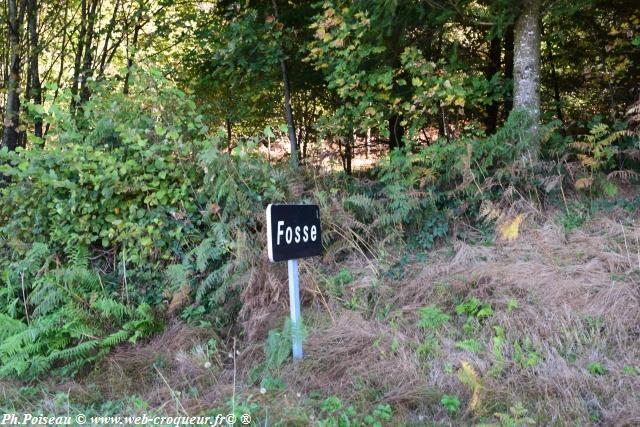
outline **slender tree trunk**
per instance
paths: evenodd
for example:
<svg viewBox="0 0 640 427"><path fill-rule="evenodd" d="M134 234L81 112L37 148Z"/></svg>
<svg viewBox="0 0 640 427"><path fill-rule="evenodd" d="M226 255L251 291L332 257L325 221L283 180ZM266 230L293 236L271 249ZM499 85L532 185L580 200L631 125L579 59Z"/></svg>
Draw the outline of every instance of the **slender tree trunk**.
<svg viewBox="0 0 640 427"><path fill-rule="evenodd" d="M227 146L228 153L231 153L232 149L232 124L230 120L226 118L226 126L227 134L228 148Z"/></svg>
<svg viewBox="0 0 640 427"><path fill-rule="evenodd" d="M504 72L505 84L511 89L506 92L504 102L503 112L505 121L513 107L513 78L514 56L514 26L511 25L507 27L504 38Z"/></svg>
<svg viewBox="0 0 640 427"><path fill-rule="evenodd" d="M79 90L80 84L83 51L85 44L85 38L87 26L87 0L81 0L81 19L74 61L74 70L73 81L71 89L71 93L73 97L71 104L72 112L76 110L78 103L76 99Z"/></svg>
<svg viewBox="0 0 640 427"><path fill-rule="evenodd" d="M28 25L30 45L30 59L29 70L31 91L30 97L36 105L42 105L42 91L39 68L39 58L40 52L37 23L38 21L38 7L37 0L28 0ZM43 133L43 125L42 118L38 114L35 119L34 128L34 135L42 139Z"/></svg>
<svg viewBox="0 0 640 427"><path fill-rule="evenodd" d="M439 132L439 137L444 137L449 141L448 125L445 110L441 105L439 108L439 118L438 122Z"/></svg>
<svg viewBox="0 0 640 427"><path fill-rule="evenodd" d="M89 99L90 95L89 81L92 76L93 48L93 44L95 33L95 26L97 11L99 0L93 0L91 4L88 19L88 25L85 40L81 87L81 103L85 103Z"/></svg>
<svg viewBox="0 0 640 427"><path fill-rule="evenodd" d="M304 127L303 125L299 125L298 127L297 142L300 146L300 160L301 164L304 164L304 148L303 150L304 144Z"/></svg>
<svg viewBox="0 0 640 427"><path fill-rule="evenodd" d="M304 161L305 165L307 160L308 154L307 155L308 150L308 146L309 132L305 132L305 137L302 142L302 157Z"/></svg>
<svg viewBox="0 0 640 427"><path fill-rule="evenodd" d="M564 119L561 106L562 106L561 101L560 91L557 72L556 70L554 58L552 50L551 43L547 41L547 51L546 49L547 56L546 60L547 60L550 70L551 74L551 82L554 92L554 103L555 105L557 118L564 124Z"/></svg>
<svg viewBox="0 0 640 427"><path fill-rule="evenodd" d="M490 40L489 61L485 73L485 78L489 81L493 78L495 74L500 72L501 66L501 39L497 36ZM499 104L498 100L494 100L491 104L488 105L486 110L485 125L487 136L496 133L499 109Z"/></svg>
<svg viewBox="0 0 640 427"><path fill-rule="evenodd" d="M281 66L283 78L284 94L284 106L286 114L291 151L291 160L294 170L298 168L297 140L292 109L290 98L290 89L286 62L283 58L281 61Z"/></svg>
<svg viewBox="0 0 640 427"><path fill-rule="evenodd" d="M554 91L554 101L556 109L556 113L559 120L564 124L564 118L562 110L562 104L557 73L553 59L551 51L549 51L548 56L549 64L551 68L551 72L552 84Z"/></svg>
<svg viewBox="0 0 640 427"><path fill-rule="evenodd" d="M21 0L19 4L14 0L8 0L7 15L8 35L10 54L10 60L9 73L7 85L7 97L4 120L3 144L8 150L13 151L20 144L19 133L20 119L19 115L20 109L20 78L22 70L20 44L20 40L22 25L24 18L26 0Z"/></svg>
<svg viewBox="0 0 640 427"><path fill-rule="evenodd" d="M99 78L103 77L107 63L109 45L113 31L115 25L120 4L120 0L117 0L114 7L113 14L108 25L103 48L99 65Z"/></svg>
<svg viewBox="0 0 640 427"><path fill-rule="evenodd" d="M530 133L533 138L524 159L533 162L537 161L539 153L540 91L540 18L541 0L524 0L523 9L515 24L514 74L514 110L522 110L527 112L530 123Z"/></svg>
<svg viewBox="0 0 640 427"><path fill-rule="evenodd" d="M366 159L369 159L370 154L371 136L371 128L368 128L367 130L365 142L365 153Z"/></svg>
<svg viewBox="0 0 640 427"><path fill-rule="evenodd" d="M291 153L291 162L294 169L297 169L299 163L298 156L296 132L295 128L293 115L290 96L290 89L288 72L286 60L283 58L281 61L281 67L284 90L284 105L288 128L288 133L290 141ZM277 20L278 16L278 9L276 0L272 0L272 4L274 9L274 14Z"/></svg>
<svg viewBox="0 0 640 427"><path fill-rule="evenodd" d="M130 77L131 73L131 69L134 63L134 58L136 51L138 42L139 32L141 28L142 24L141 23L143 17L139 16L134 28L134 32L133 36L131 52L128 53L127 62L127 69L124 82L123 92L125 95L129 95ZM143 13L140 11L140 15Z"/></svg>
<svg viewBox="0 0 640 427"><path fill-rule="evenodd" d="M395 148L402 148L404 144L403 139L405 132L404 127L400 124L401 120L401 116L397 114L393 114L388 121L388 126L390 135L389 142L389 147L391 150Z"/></svg>
<svg viewBox="0 0 640 427"><path fill-rule="evenodd" d="M58 97L62 80L63 75L65 68L64 69L65 62L67 42L68 39L67 34L67 30L68 4L66 1L65 6L64 22L65 28L63 31L63 35L61 47L60 62L60 66L56 80L56 87L54 93L53 100L55 101ZM44 134L45 138L48 133L50 128L50 123L47 123L45 127Z"/></svg>
<svg viewBox="0 0 640 427"><path fill-rule="evenodd" d="M345 171L348 175L352 175L352 166L353 152L353 148L355 141L355 134L351 131L348 136L345 138L346 142L345 147Z"/></svg>

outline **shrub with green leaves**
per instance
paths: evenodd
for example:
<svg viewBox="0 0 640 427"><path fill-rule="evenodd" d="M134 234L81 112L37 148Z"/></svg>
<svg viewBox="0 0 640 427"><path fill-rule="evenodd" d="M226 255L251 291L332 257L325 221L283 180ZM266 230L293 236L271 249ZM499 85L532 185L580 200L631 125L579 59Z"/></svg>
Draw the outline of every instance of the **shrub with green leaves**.
<svg viewBox="0 0 640 427"><path fill-rule="evenodd" d="M56 100L37 106L38 112L51 126L45 140L33 139L30 147L12 152L0 150L0 174L6 178L0 190L0 268L22 257L34 241L46 243L52 252L62 255L65 247L79 245L88 247L94 261L117 281L116 270L126 268L132 277L142 277L153 285L153 292L138 299L157 303L162 292L175 293L185 285L190 285L196 303L210 313L225 303L230 287L255 259L253 240L261 226L261 216L266 203L284 201L287 176L276 169L258 152L259 138L243 139L232 153L227 152L224 139L219 133L211 133L193 99L155 70L137 69L132 75L130 94L125 96L114 81L106 80L96 85L89 100L75 113L70 112L70 94L66 92ZM166 289L157 286L166 267ZM225 316L231 319L238 309L233 309Z"/></svg>
<svg viewBox="0 0 640 427"><path fill-rule="evenodd" d="M199 222L199 211L207 199L202 190L202 170L193 166L200 148L208 142L207 128L192 99L156 71L147 73L135 73L130 96L124 95L109 80L97 86L91 98L78 113L72 114L68 106L70 93L60 97L46 108L39 105L39 112L51 126L45 140L33 139L31 149L19 149L14 152L0 151L0 172L6 181L0 192L0 231L8 240L0 240L0 250L8 254L11 250L22 250L21 242L45 242L55 251L72 244L106 248L127 247L128 261L136 263L169 256L184 239L188 239Z"/></svg>
<svg viewBox="0 0 640 427"><path fill-rule="evenodd" d="M461 403L458 397L454 395L450 395L444 394L441 399L440 404L451 414L453 414L459 410Z"/></svg>

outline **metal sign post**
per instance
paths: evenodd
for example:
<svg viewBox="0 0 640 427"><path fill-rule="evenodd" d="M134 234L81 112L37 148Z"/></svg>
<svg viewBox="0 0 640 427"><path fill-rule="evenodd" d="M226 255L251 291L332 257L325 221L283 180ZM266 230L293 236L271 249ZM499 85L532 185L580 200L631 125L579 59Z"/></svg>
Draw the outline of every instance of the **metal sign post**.
<svg viewBox="0 0 640 427"><path fill-rule="evenodd" d="M298 265L298 259L288 260L289 293L290 301L291 329L292 329L292 350L294 360L302 359L303 355L302 344L302 330L300 310L299 278Z"/></svg>
<svg viewBox="0 0 640 427"><path fill-rule="evenodd" d="M303 339L300 300L298 259L321 255L322 250L319 209L317 205L294 205L270 204L266 209L268 253L271 262L288 261L288 268L292 345L293 359L300 360L303 356L302 343Z"/></svg>

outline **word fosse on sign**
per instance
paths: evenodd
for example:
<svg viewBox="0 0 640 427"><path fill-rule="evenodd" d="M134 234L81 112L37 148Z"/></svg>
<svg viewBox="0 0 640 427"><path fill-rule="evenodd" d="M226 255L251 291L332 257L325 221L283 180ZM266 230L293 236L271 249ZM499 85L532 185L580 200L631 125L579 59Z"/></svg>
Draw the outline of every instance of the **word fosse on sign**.
<svg viewBox="0 0 640 427"><path fill-rule="evenodd" d="M267 218L268 258L273 262L290 260L321 255L322 251L319 207L315 205L296 205L270 204L267 208L266 214Z"/></svg>

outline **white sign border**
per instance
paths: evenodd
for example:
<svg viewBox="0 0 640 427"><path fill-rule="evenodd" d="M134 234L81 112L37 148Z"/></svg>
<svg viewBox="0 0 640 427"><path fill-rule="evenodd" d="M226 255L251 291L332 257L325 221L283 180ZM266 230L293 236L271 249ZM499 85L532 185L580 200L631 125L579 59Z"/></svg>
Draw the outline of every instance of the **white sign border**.
<svg viewBox="0 0 640 427"><path fill-rule="evenodd" d="M267 207L266 213L267 229L267 241L268 255L269 259L271 262L275 262L273 258L273 244L272 237L271 214L271 209L273 205L274 204L269 204Z"/></svg>

